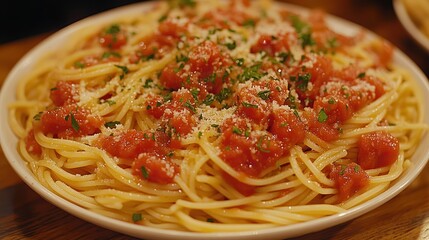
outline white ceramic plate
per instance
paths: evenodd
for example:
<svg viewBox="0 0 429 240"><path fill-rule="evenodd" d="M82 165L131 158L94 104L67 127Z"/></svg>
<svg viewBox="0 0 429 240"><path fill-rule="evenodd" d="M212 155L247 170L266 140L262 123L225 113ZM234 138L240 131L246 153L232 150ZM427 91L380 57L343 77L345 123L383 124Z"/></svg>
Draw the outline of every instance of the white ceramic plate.
<svg viewBox="0 0 429 240"><path fill-rule="evenodd" d="M403 0L394 0L393 3L394 9L397 16L399 20L408 33L412 36L414 40L424 48L428 53L429 51L429 37L424 34L416 25L412 20L405 6L402 1Z"/></svg>
<svg viewBox="0 0 429 240"><path fill-rule="evenodd" d="M30 71L38 59L48 52L53 52L60 48L62 43L66 42L69 37L85 27L104 23L119 16L141 12L149 9L152 3L143 3L124 7L91 17L76 23L54 34L25 55L12 70L6 80L1 90L0 101L0 139L3 150L11 165L22 179L35 191L48 201L73 215L102 227L126 234L147 239L203 239L207 240L230 239L242 240L261 239L280 239L297 236L320 230L348 221L376 208L394 197L410 184L421 171L429 158L429 152L426 148L429 144L429 134L425 135L412 159L412 164L389 189L370 201L342 213L302 223L269 229L232 233L203 233L183 232L157 229L133 224L112 219L89 211L73 204L49 191L36 181L17 151L17 138L13 133L8 124L8 105L15 100L15 92L19 79L29 71ZM397 64L409 70L423 92L424 102L429 104L429 87L427 78L413 62L399 50L395 49L394 60ZM332 16L328 16L328 24L337 31L347 35L359 32L362 28L354 24ZM292 5L282 4L294 10L306 12L306 9ZM429 124L429 113L425 112L424 121ZM372 32L370 36L375 37Z"/></svg>

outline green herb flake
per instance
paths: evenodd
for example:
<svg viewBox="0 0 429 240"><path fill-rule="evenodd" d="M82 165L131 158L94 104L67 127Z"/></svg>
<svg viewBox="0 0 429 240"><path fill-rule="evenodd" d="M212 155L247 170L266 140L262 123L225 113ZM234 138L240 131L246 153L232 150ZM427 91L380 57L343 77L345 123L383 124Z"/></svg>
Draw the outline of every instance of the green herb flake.
<svg viewBox="0 0 429 240"><path fill-rule="evenodd" d="M256 145L258 150L265 153L269 153L270 152L269 148L270 144L270 140L267 141L267 146L265 149L264 146L265 138L267 138L266 134L265 136L262 136L258 138L257 145Z"/></svg>
<svg viewBox="0 0 429 240"><path fill-rule="evenodd" d="M234 50L236 47L237 46L235 41L232 42L223 44L230 50Z"/></svg>
<svg viewBox="0 0 429 240"><path fill-rule="evenodd" d="M298 89L299 89L304 92L305 91L307 90L309 81L310 81L311 77L311 73L305 73L307 74L299 75L298 76L298 86L297 84Z"/></svg>
<svg viewBox="0 0 429 240"><path fill-rule="evenodd" d="M133 213L132 216L132 221L134 222L138 222L142 220L143 218L141 213Z"/></svg>
<svg viewBox="0 0 429 240"><path fill-rule="evenodd" d="M107 100L106 103L108 103L109 106L111 106L117 103L115 102L117 101L111 100Z"/></svg>
<svg viewBox="0 0 429 240"><path fill-rule="evenodd" d="M242 66L244 63L244 58L237 58L236 60L235 58L235 62L237 66Z"/></svg>
<svg viewBox="0 0 429 240"><path fill-rule="evenodd" d="M238 135L242 135L243 131L237 127L235 126L233 126L232 131L233 133Z"/></svg>
<svg viewBox="0 0 429 240"><path fill-rule="evenodd" d="M143 175L144 179L148 179L149 177L149 173L145 166L142 166L141 169L142 177Z"/></svg>
<svg viewBox="0 0 429 240"><path fill-rule="evenodd" d="M251 28L255 27L255 21L252 19L246 19L242 24L243 27L251 27Z"/></svg>
<svg viewBox="0 0 429 240"><path fill-rule="evenodd" d="M271 90L263 90L265 91L261 91L256 94L261 98L261 99L266 100L268 99L271 93Z"/></svg>
<svg viewBox="0 0 429 240"><path fill-rule="evenodd" d="M328 116L323 108L319 111L318 118L318 122L323 123L327 121L328 117Z"/></svg>
<svg viewBox="0 0 429 240"><path fill-rule="evenodd" d="M346 165L341 165L341 169L339 173L341 176L344 175L346 169Z"/></svg>
<svg viewBox="0 0 429 240"><path fill-rule="evenodd" d="M210 222L212 223L215 222L215 219L211 218L206 218L208 219L205 221Z"/></svg>
<svg viewBox="0 0 429 240"><path fill-rule="evenodd" d="M116 125L122 124L118 121L109 121L111 122L107 122L103 125L107 128L113 129L116 128Z"/></svg>
<svg viewBox="0 0 429 240"><path fill-rule="evenodd" d="M184 104L184 106L190 110L194 113L196 113L196 109L195 108L189 101L188 99Z"/></svg>
<svg viewBox="0 0 429 240"><path fill-rule="evenodd" d="M232 92L231 88L225 88L221 89L220 93L216 95L216 98L219 103L220 103L224 100L228 99L232 94Z"/></svg>
<svg viewBox="0 0 429 240"><path fill-rule="evenodd" d="M151 78L147 78L149 79L146 79L144 84L143 87L146 88L152 88L152 85L150 85L154 82L153 81Z"/></svg>
<svg viewBox="0 0 429 240"><path fill-rule="evenodd" d="M244 82L250 80L258 80L264 76L265 74L259 72L260 69L262 64L261 63L257 63L249 67L243 69L243 73L242 74L238 76L238 78L240 82Z"/></svg>
<svg viewBox="0 0 429 240"><path fill-rule="evenodd" d="M210 105L214 102L215 98L216 97L212 94L208 94L203 101L204 104L209 106Z"/></svg>
<svg viewBox="0 0 429 240"><path fill-rule="evenodd" d="M198 96L200 92L200 89L196 88L194 88L190 90L191 94L195 100L198 100Z"/></svg>
<svg viewBox="0 0 429 240"><path fill-rule="evenodd" d="M115 52L104 52L102 55L102 59L106 59L112 57L120 58L121 56L119 53Z"/></svg>
<svg viewBox="0 0 429 240"><path fill-rule="evenodd" d="M358 173L360 169L359 165L355 165L354 168L354 172L357 173Z"/></svg>
<svg viewBox="0 0 429 240"><path fill-rule="evenodd" d="M113 24L105 30L105 33L108 34L113 34L111 35L119 33L120 31L121 30L119 25L117 24Z"/></svg>
<svg viewBox="0 0 429 240"><path fill-rule="evenodd" d="M203 134L200 130L198 133L198 138L200 139L202 136Z"/></svg>
<svg viewBox="0 0 429 240"><path fill-rule="evenodd" d="M79 61L78 61L74 63L74 67L76 68L80 68L81 69L85 67L85 64Z"/></svg>
<svg viewBox="0 0 429 240"><path fill-rule="evenodd" d="M366 73L364 72L362 72L358 74L357 77L358 78L362 79L363 78L365 77Z"/></svg>
<svg viewBox="0 0 429 240"><path fill-rule="evenodd" d="M244 107L251 108L258 108L258 106L257 105L246 102L242 102L242 104Z"/></svg>
<svg viewBox="0 0 429 240"><path fill-rule="evenodd" d="M71 123L72 127L76 132L79 131L80 127L79 124L76 119L73 113L69 113L71 114L66 115L64 119L66 120L64 121L69 121L67 120L71 119Z"/></svg>
<svg viewBox="0 0 429 240"><path fill-rule="evenodd" d="M336 103L335 99L331 97L328 101L329 104L335 104Z"/></svg>
<svg viewBox="0 0 429 240"><path fill-rule="evenodd" d="M43 113L44 112L40 112L36 114L33 118L33 120L39 121L40 120Z"/></svg>
<svg viewBox="0 0 429 240"><path fill-rule="evenodd" d="M120 76L121 81L124 77L129 71L129 69L125 66L117 65L113 65L116 67L122 70L122 72Z"/></svg>

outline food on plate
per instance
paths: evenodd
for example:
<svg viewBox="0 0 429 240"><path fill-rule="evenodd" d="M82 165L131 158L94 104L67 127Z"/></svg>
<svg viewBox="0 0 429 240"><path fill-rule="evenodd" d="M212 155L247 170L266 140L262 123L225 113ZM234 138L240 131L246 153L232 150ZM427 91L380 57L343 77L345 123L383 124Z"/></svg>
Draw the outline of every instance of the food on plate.
<svg viewBox="0 0 429 240"><path fill-rule="evenodd" d="M77 31L63 46L47 54L29 74L19 82L16 101L10 107L10 125L19 138L18 150L39 182L52 192L88 210L121 220L158 228L200 232L241 231L275 227L307 221L343 212L375 197L387 189L410 163L410 159L427 125L422 124L423 108L417 87L406 71L392 63L393 47L387 42L362 31L352 35L338 32L327 24L325 13L318 11L304 12L268 1L184 1L154 2L151 11L121 17L101 25Z"/></svg>

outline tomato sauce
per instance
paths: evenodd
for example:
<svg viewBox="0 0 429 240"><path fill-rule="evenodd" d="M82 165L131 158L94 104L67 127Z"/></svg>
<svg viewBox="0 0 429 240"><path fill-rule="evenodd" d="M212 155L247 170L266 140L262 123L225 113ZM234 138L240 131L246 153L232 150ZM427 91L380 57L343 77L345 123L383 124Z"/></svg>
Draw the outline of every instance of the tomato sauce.
<svg viewBox="0 0 429 240"><path fill-rule="evenodd" d="M334 165L331 170L329 174L330 179L331 179L335 182L335 186L338 192L338 202L342 202L348 199L356 193L367 187L369 184L369 177L365 171L356 163L351 163L343 165Z"/></svg>
<svg viewBox="0 0 429 240"><path fill-rule="evenodd" d="M384 131L378 131L365 134L360 137L358 144L358 152L357 163L364 169L370 169L388 166L392 164L398 159L399 153L399 143L398 139L393 136L389 133Z"/></svg>

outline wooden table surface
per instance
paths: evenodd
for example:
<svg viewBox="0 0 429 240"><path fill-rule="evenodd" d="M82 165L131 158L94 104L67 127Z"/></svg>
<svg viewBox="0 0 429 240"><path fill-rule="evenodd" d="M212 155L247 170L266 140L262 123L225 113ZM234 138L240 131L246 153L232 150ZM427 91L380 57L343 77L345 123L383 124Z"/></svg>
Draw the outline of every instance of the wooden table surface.
<svg viewBox="0 0 429 240"><path fill-rule="evenodd" d="M3 153L0 149L0 239L133 239L127 236L102 228L79 219L67 213L44 200L23 183L8 164ZM295 239L429 239L429 164L414 182L400 194L382 206L358 218L340 225L318 232L305 235ZM429 54L419 47L409 36L400 24L394 13L391 1L385 0L372 1L368 0L332 0L328 1L310 0L289 0L289 2L313 8L320 8L332 14L357 23L371 30L389 40L403 51L419 65L426 75L429 75ZM48 36L50 34L43 34L18 41L0 45L0 84L2 84L5 78L16 62L30 49Z"/></svg>

